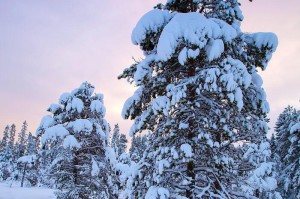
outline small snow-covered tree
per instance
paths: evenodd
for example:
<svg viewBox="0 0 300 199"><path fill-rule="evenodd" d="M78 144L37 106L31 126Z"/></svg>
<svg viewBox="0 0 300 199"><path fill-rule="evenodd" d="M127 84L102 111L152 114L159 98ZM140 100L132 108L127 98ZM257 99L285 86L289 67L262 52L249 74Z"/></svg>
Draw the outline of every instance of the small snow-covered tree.
<svg viewBox="0 0 300 199"><path fill-rule="evenodd" d="M245 145L245 149L243 156L243 162L239 166L239 171L247 171L243 174L247 175L239 175L239 179L247 178L246 185L242 186L244 192L250 195L254 193L255 196L259 198L270 198L281 199L280 194L271 190L276 190L277 186L277 182L276 178L278 177L276 169L276 164L271 157L272 152L270 144L266 138L260 141L260 143L248 144ZM251 171L249 176L249 168Z"/></svg>
<svg viewBox="0 0 300 199"><path fill-rule="evenodd" d="M131 136L144 130L151 130L144 158L140 162L138 173L133 180L132 194L138 198L243 198L259 197L263 194L269 197L276 184L271 171L262 167L272 168L272 163L268 162L269 152L261 159L257 158L257 162L251 160L268 149L266 134L268 129L266 115L269 109L265 93L262 87L262 80L257 72L259 68L265 70L268 62L277 46L277 37L272 33L258 33L250 34L241 32L240 25L243 17L237 0L197 0L193 1L185 0L168 0L165 5L160 4L153 10L145 14L138 22L132 33L132 41L135 45L139 45L143 51L145 58L126 69L118 78L126 78L138 87L133 96L126 101L122 113L123 117L135 120L130 132ZM246 143L249 150L241 150L235 145L239 143ZM273 182L271 189L263 184L268 182ZM258 171L262 172L257 178L253 177ZM239 175L239 169L243 170L244 175ZM244 165L249 165L246 171Z"/></svg>
<svg viewBox="0 0 300 199"><path fill-rule="evenodd" d="M140 135L133 135L130 149L129 150L130 156L132 161L134 161L136 163L140 161L143 156L143 154L146 149L146 145L147 139L145 135L144 136Z"/></svg>
<svg viewBox="0 0 300 199"><path fill-rule="evenodd" d="M26 121L24 121L22 125L21 130L18 134L18 137L17 142L15 147L15 151L17 158L22 157L25 153L26 148L27 132L28 125Z"/></svg>
<svg viewBox="0 0 300 199"><path fill-rule="evenodd" d="M118 124L117 123L114 127L111 141L111 146L114 150L118 157L118 155L119 155L121 154L117 154L119 150L118 147L119 147L120 137L120 129Z"/></svg>
<svg viewBox="0 0 300 199"><path fill-rule="evenodd" d="M114 150L116 154L117 158L119 156L126 151L128 141L126 137L126 135L120 133L120 129L118 124L116 124L113 130L113 132L111 142L111 146Z"/></svg>
<svg viewBox="0 0 300 199"><path fill-rule="evenodd" d="M8 145L6 151L6 153L7 159L11 159L11 161L15 160L14 152L15 140L16 128L15 124L12 124L10 128L9 135Z"/></svg>
<svg viewBox="0 0 300 199"><path fill-rule="evenodd" d="M52 104L48 110L53 115L45 116L42 121L37 131L37 136L41 137L41 143L48 153L48 155L54 155L54 158L50 165L50 173L54 175L57 184L57 188L63 190L58 193L58 198L114 198L113 190L111 190L111 178L109 174L109 168L106 153L109 135L108 124L104 118L105 114L105 108L103 104L103 94L93 94L95 87L85 81L81 86L70 93L66 93L62 94L59 100L59 104Z"/></svg>
<svg viewBox="0 0 300 199"><path fill-rule="evenodd" d="M277 147L275 151L278 157L279 171L279 183L280 191L285 198L300 198L300 161L300 145L299 147L300 139L300 111L295 109L291 106L289 106L280 114L275 126L276 134L276 143Z"/></svg>
<svg viewBox="0 0 300 199"><path fill-rule="evenodd" d="M8 135L9 131L9 125L7 125L4 130L3 132L3 136L0 144L0 152L2 153L5 149L7 147L8 143L9 133Z"/></svg>
<svg viewBox="0 0 300 199"><path fill-rule="evenodd" d="M278 154L281 161L285 158L288 153L289 147L291 144L289 137L290 136L289 131L291 123L295 123L295 122L297 118L297 110L291 106L289 106L284 109L284 110L279 116L276 123L275 127L276 135L276 140L277 144L276 153Z"/></svg>
<svg viewBox="0 0 300 199"><path fill-rule="evenodd" d="M126 148L127 146L127 142L128 142L126 137L124 134L120 134L120 129L118 124L117 123L114 127L111 142L111 151L109 157L110 155L110 163L112 170L110 174L112 178L114 190L115 195L119 195L122 190L124 190L124 168L128 169L129 166L131 162L129 155L129 154L125 153Z"/></svg>
<svg viewBox="0 0 300 199"><path fill-rule="evenodd" d="M16 128L15 124L12 124L9 128L9 126L6 127L4 132L4 136L2 140L3 147L1 151L0 158L0 170L1 168L0 176L3 180L7 180L6 179L18 177L19 176L15 173L15 162L16 158L15 151L15 138Z"/></svg>
<svg viewBox="0 0 300 199"><path fill-rule="evenodd" d="M36 138L31 134L33 133L29 132L26 146L26 150L25 154L28 155L32 155L37 154L37 147Z"/></svg>
<svg viewBox="0 0 300 199"><path fill-rule="evenodd" d="M273 132L272 135L270 139L270 145L271 155L271 159L276 162L278 161L275 159L278 159L274 156L276 156L276 150L277 146L275 145L277 145L275 137L275 135Z"/></svg>
<svg viewBox="0 0 300 199"><path fill-rule="evenodd" d="M4 130L2 139L0 145L0 181L2 180L6 180L9 176L10 178L10 172L8 166L8 157L6 153L8 152L9 133L9 125L7 125Z"/></svg>
<svg viewBox="0 0 300 199"><path fill-rule="evenodd" d="M127 148L128 141L125 134L120 134L119 143L118 150L118 154L121 155L126 152L126 148Z"/></svg>

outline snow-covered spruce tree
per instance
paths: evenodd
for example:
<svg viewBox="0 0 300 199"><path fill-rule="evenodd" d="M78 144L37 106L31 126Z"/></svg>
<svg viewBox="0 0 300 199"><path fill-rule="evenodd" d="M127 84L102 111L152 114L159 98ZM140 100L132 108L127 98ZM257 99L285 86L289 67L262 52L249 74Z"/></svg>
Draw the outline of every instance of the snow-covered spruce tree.
<svg viewBox="0 0 300 199"><path fill-rule="evenodd" d="M37 136L41 137L41 143L48 152L48 155L54 155L54 159L50 166L50 173L55 177L57 188L63 190L58 193L58 198L115 198L111 189L111 179L109 173L110 166L106 157L106 149L108 145L109 132L108 129L108 124L104 118L105 112L105 108L103 104L103 94L93 94L95 87L85 81L81 86L70 93L66 93L62 94L59 100L59 104L52 104L48 110L53 114L44 117L37 131Z"/></svg>
<svg viewBox="0 0 300 199"><path fill-rule="evenodd" d="M126 135L120 133L120 129L118 124L116 124L113 130L113 133L111 141L111 146L114 150L117 157L123 154L126 150L128 141L126 137Z"/></svg>
<svg viewBox="0 0 300 199"><path fill-rule="evenodd" d="M270 142L271 157L271 159L275 162L277 162L276 151L277 145L275 137L275 136L274 132L271 137L269 142Z"/></svg>
<svg viewBox="0 0 300 199"><path fill-rule="evenodd" d="M14 156L15 142L16 126L15 124L12 124L10 128L9 135L8 145L6 151L7 158L8 160L11 159L11 161L14 161L16 157Z"/></svg>
<svg viewBox="0 0 300 199"><path fill-rule="evenodd" d="M121 155L126 152L127 145L128 141L125 134L120 134L119 143L118 150L118 154Z"/></svg>
<svg viewBox="0 0 300 199"><path fill-rule="evenodd" d="M268 153L261 160L257 154L267 150L268 146L266 135L268 129L266 115L269 109L265 93L262 87L262 80L257 72L258 68L265 70L268 62L277 46L277 37L272 33L263 33L245 34L240 29L240 23L243 18L237 0L218 0L214 1L206 0L168 0L166 5L159 4L155 9L145 14L138 22L132 33L132 42L140 46L143 51L145 58L126 69L118 78L127 78L129 82L133 82L138 88L132 97L127 100L124 106L122 114L124 118L134 119L134 124L131 129L131 135L144 130L152 130L144 159L140 162L138 174L131 185L132 195L137 198L242 198L261 197L262 193L271 197L271 192L276 186L276 181L272 176L272 163L268 163ZM240 142L248 144L253 151L246 150L245 154L239 155L240 150L235 144ZM263 186L272 181L271 187Z"/></svg>
<svg viewBox="0 0 300 199"><path fill-rule="evenodd" d="M4 130L2 139L0 145L0 181L5 180L10 176L10 173L7 167L7 163L8 161L6 153L7 151L9 136L9 125L7 125Z"/></svg>
<svg viewBox="0 0 300 199"><path fill-rule="evenodd" d="M118 124L115 124L111 140L111 150L110 154L111 158L110 157L112 172L109 174L112 176L114 187L115 192L119 197L119 193L124 189L125 182L124 182L127 177L127 173L129 169L129 167L131 163L130 156L125 152L127 145L127 139L125 135L120 133L120 129Z"/></svg>
<svg viewBox="0 0 300 199"><path fill-rule="evenodd" d="M300 145L299 147L300 139L300 111L290 106L288 106L280 115L276 123L275 129L276 131L276 146L277 144L276 153L278 157L279 171L279 184L281 194L286 198L300 198Z"/></svg>
<svg viewBox="0 0 300 199"><path fill-rule="evenodd" d="M0 144L0 153L4 153L3 152L7 146L8 144L9 133L8 135L9 131L9 125L7 125L4 130L3 132L3 136Z"/></svg>
<svg viewBox="0 0 300 199"><path fill-rule="evenodd" d="M33 133L29 132L27 141L25 154L28 155L32 155L37 154L37 149L36 138L31 134Z"/></svg>
<svg viewBox="0 0 300 199"><path fill-rule="evenodd" d="M5 140L7 141L3 141L3 143L5 142L7 143L5 148L3 148L2 154L0 158L1 158L0 163L1 161L0 170L1 168L0 177L4 180L9 179L9 177L12 178L17 178L18 176L16 172L15 174L15 162L16 158L15 153L15 140L16 128L15 124L13 124L9 127L6 127L4 131L9 130L8 133L8 137L6 134L5 137L6 137Z"/></svg>
<svg viewBox="0 0 300 199"><path fill-rule="evenodd" d="M114 126L113 133L111 141L111 146L114 150L117 156L121 154L118 154L118 150L119 151L118 149L120 140L120 129L118 124L117 124Z"/></svg>
<svg viewBox="0 0 300 199"><path fill-rule="evenodd" d="M147 139L145 135L133 135L132 138L131 146L129 150L131 160L136 163L138 163L141 159L143 156L143 154L146 149L146 145Z"/></svg>
<svg viewBox="0 0 300 199"><path fill-rule="evenodd" d="M18 134L17 145L16 143L15 150L15 154L16 152L17 159L21 157L25 154L26 147L27 133L27 129L28 125L26 121L24 121L22 125L21 130Z"/></svg>

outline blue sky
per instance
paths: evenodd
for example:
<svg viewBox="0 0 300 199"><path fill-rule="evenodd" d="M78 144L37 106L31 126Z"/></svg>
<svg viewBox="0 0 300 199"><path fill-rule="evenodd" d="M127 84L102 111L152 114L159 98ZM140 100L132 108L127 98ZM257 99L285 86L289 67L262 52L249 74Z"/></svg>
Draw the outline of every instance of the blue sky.
<svg viewBox="0 0 300 199"><path fill-rule="evenodd" d="M122 120L120 113L125 100L136 90L124 80L117 80L118 75L133 62L132 57L141 58L142 54L138 47L133 45L130 38L131 32L140 17L160 1L156 0L134 0L126 1L122 0L108 1L91 0L87 1L79 0L29 0L25 1L15 0L0 0L0 88L0 135L4 129L5 125L15 123L19 131L23 121L27 120L29 124L29 130L34 133L42 117L48 114L46 110L50 104L57 103L59 96L64 92L70 92L83 82L88 81L95 85L96 91L104 94L104 101L107 111L106 118L111 125L119 123L123 133L128 132L131 122ZM290 0L284 3L280 0L257 0L252 3L242 0L242 8L245 19L242 26L244 32L275 32L279 38L279 46L266 71L261 72L271 109L269 116L271 120L270 126L273 126L279 114L289 103L299 109L300 89L300 58L300 4L300 0Z"/></svg>

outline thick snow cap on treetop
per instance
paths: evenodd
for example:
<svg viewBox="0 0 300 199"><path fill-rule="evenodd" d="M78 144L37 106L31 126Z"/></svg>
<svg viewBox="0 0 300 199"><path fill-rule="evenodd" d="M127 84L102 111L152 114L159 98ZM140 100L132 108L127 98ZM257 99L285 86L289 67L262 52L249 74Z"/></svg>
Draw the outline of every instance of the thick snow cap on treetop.
<svg viewBox="0 0 300 199"><path fill-rule="evenodd" d="M135 28L134 28L131 36L133 44L138 45L143 43L146 38L147 34L156 34L160 32L159 40L156 47L156 57L152 58L152 60L162 61L166 61L170 59L180 44L185 43L185 46L179 54L178 59L179 63L183 66L187 58L196 58L199 54L199 49L204 49L208 60L209 61L219 58L224 51L224 42L230 42L238 36L240 30L235 28L234 27L219 19L213 18L207 18L198 12L182 13L171 13L165 10L154 9L143 16L138 22ZM275 34L271 33L255 33L251 34L245 34L246 42L254 45L259 49L266 47L270 50L266 62L268 62L271 58L271 53L275 51L278 44L278 40ZM144 76L142 75L134 74L137 76ZM187 48L192 46L192 48Z"/></svg>
<svg viewBox="0 0 300 199"><path fill-rule="evenodd" d="M79 88L74 89L71 93L73 95L81 95L92 96L92 95L94 92L94 86L93 86L89 83L87 82L85 82L81 84Z"/></svg>
<svg viewBox="0 0 300 199"><path fill-rule="evenodd" d="M139 21L133 31L131 37L132 43L136 45L142 43L148 33L156 33L171 19L174 14L169 13L168 11L164 11L156 9L145 14Z"/></svg>
<svg viewBox="0 0 300 199"><path fill-rule="evenodd" d="M222 21L217 19L208 19L199 13L194 12L190 13L180 13L174 14L167 11L155 9L145 14L137 24L132 33L132 41L134 44L138 44L142 43L148 33L156 33L162 29L162 31L157 46L157 54L159 59L163 61L167 61L175 51L181 40L191 45L195 45L200 49L204 48L207 44L211 46L207 51L209 59L213 59L217 56L213 54L221 54L224 50L223 44L222 40L218 40L214 43L214 39L218 39L222 38L224 41L229 42L237 36L237 32L233 27ZM189 55L192 57L198 56L196 48L196 52L192 53L190 50ZM207 38L211 39L209 44Z"/></svg>
<svg viewBox="0 0 300 199"><path fill-rule="evenodd" d="M89 107L92 112L95 112L100 114L104 117L106 112L105 105L104 107L103 100L103 94L96 93L93 95L94 91L94 87L88 83L84 81L79 88L75 89L70 93L64 93L60 96L59 101L60 104L66 104L66 110L71 112L75 110L79 113L81 113L84 109L84 102L79 98L82 97L91 97L92 100ZM62 106L58 105L51 105L49 109L49 110L56 110ZM53 111L51 112L54 113Z"/></svg>
<svg viewBox="0 0 300 199"><path fill-rule="evenodd" d="M193 12L189 13L179 13L175 15L172 19L164 28L160 36L157 46L157 53L159 60L166 61L171 58L179 44L183 42L191 46L197 46L197 48L202 49L207 46L211 46L206 48L206 53L209 61L220 56L224 49L224 45L222 39L226 42L229 42L237 36L236 30L231 26L224 22L220 20L214 19L208 19L199 13Z"/></svg>
<svg viewBox="0 0 300 199"><path fill-rule="evenodd" d="M84 134L87 135L92 133L95 130L101 137L106 138L106 133L103 132L101 125L106 125L105 129L108 129L107 122L103 119L105 114L105 107L103 103L103 95L101 94L94 93L94 86L87 82L83 82L81 86L74 90L70 93L64 93L60 96L59 101L60 104L52 104L47 110L52 113L52 115L48 115L43 118L36 132L36 136L41 136L41 143L46 145L47 141L53 142L59 139L63 141L63 146L66 148L80 148L80 141L75 139L77 138L72 135ZM84 115L94 115L90 118L81 118L84 111Z"/></svg>

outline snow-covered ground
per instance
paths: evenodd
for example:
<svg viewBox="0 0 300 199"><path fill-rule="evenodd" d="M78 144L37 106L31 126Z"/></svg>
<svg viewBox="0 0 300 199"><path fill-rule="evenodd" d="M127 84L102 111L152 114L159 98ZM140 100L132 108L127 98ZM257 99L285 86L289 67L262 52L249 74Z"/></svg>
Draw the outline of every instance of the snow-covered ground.
<svg viewBox="0 0 300 199"><path fill-rule="evenodd" d="M10 183L0 183L0 199L55 199L54 190L45 188L33 187L29 188L25 187L21 188L19 184L13 184L10 188Z"/></svg>

